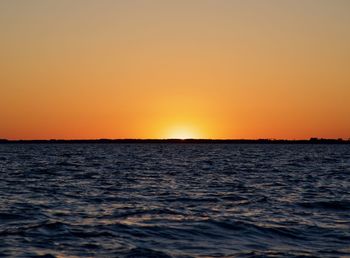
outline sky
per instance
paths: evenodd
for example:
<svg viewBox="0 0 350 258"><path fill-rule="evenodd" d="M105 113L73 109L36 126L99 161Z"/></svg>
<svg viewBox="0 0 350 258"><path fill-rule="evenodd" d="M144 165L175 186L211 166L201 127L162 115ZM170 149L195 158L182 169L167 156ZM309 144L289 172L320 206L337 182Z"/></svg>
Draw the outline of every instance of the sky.
<svg viewBox="0 0 350 258"><path fill-rule="evenodd" d="M239 139L273 138L278 139L306 139L311 137L336 138L350 138L350 1L346 0L121 0L0 0L0 138L15 139L86 139L109 138L196 138Z"/></svg>

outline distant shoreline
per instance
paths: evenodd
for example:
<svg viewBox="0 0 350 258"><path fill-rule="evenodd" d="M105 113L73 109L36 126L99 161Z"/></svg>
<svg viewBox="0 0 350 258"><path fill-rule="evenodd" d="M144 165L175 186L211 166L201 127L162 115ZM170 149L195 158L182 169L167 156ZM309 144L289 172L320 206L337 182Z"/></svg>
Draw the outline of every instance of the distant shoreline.
<svg viewBox="0 0 350 258"><path fill-rule="evenodd" d="M174 143L189 144L187 143L196 144L208 144L206 143L215 144L350 144L350 140L336 139L328 139L312 138L308 140L294 140L272 139L97 139L83 140L85 139L77 140L61 140L57 139L45 140L14 140L0 139L0 144L62 144L89 144L93 143L100 144L98 143L109 144L124 144L147 143Z"/></svg>

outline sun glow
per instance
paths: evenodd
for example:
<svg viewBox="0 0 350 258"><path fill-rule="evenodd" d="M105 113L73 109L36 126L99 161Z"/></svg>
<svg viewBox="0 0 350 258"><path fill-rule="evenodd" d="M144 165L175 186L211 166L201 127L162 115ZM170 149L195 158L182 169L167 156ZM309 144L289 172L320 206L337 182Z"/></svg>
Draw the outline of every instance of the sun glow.
<svg viewBox="0 0 350 258"><path fill-rule="evenodd" d="M200 134L194 129L189 127L181 126L172 128L166 133L165 138L172 139L196 139L200 138Z"/></svg>

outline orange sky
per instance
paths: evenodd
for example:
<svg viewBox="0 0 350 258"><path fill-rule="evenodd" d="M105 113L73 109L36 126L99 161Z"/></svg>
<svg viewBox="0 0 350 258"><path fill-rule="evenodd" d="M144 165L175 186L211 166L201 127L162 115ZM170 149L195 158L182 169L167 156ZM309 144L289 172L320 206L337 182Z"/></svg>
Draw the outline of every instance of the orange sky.
<svg viewBox="0 0 350 258"><path fill-rule="evenodd" d="M350 138L350 0L307 0L303 1L255 0L144 0L126 1L102 0L63 0L57 1L35 0L30 1L12 0L1 0L0 8L0 138L20 139L135 138L279 138L296 139L313 137Z"/></svg>

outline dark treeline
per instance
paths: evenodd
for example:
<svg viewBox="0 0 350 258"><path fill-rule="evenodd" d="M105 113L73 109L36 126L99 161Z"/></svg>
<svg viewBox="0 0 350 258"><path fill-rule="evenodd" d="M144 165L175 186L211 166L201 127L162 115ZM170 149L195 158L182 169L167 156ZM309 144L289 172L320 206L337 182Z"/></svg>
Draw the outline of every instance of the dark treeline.
<svg viewBox="0 0 350 258"><path fill-rule="evenodd" d="M126 143L130 144L135 143L205 143L226 144L230 143L243 144L257 144L255 143L264 144L350 144L350 139L346 140L340 139L331 139L315 138L311 138L308 140L294 140L272 139L183 139L185 140L179 139L103 139L81 140L61 140L57 139L45 140L14 140L0 139L0 143L4 144L15 143L26 143L45 144L70 143L115 143Z"/></svg>

